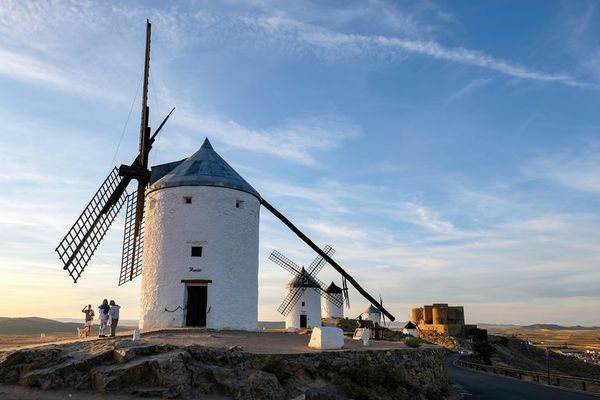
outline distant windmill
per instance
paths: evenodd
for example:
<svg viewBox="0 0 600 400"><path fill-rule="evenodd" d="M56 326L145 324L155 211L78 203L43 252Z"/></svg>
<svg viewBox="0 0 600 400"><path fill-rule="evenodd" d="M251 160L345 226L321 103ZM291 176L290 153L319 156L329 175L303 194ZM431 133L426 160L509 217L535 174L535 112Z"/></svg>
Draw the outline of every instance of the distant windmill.
<svg viewBox="0 0 600 400"><path fill-rule="evenodd" d="M286 286L287 291L286 296L277 310L286 317L286 328L300 328L320 326L321 322L321 298L336 305L338 307L343 307L343 301L337 296L328 293L325 284L316 277L326 263L322 256L317 256L308 268L301 267L279 252L274 250L268 258L289 272L293 274L293 277ZM322 251L330 257L335 251L331 246L325 246Z"/></svg>

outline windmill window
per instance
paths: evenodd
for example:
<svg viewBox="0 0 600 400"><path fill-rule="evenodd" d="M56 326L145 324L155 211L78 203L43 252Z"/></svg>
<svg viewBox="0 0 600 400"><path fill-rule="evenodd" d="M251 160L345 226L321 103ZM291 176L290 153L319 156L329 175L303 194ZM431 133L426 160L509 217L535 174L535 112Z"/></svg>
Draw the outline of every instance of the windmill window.
<svg viewBox="0 0 600 400"><path fill-rule="evenodd" d="M191 256L194 257L201 257L202 255L202 247L200 246L195 246L191 247Z"/></svg>
<svg viewBox="0 0 600 400"><path fill-rule="evenodd" d="M191 204L192 202L192 197L186 196L184 196L183 199L185 204Z"/></svg>
<svg viewBox="0 0 600 400"><path fill-rule="evenodd" d="M302 302L302 306L304 307L305 306L305 302Z"/></svg>
<svg viewBox="0 0 600 400"><path fill-rule="evenodd" d="M236 200L236 208L243 208L244 206L244 201L240 200Z"/></svg>

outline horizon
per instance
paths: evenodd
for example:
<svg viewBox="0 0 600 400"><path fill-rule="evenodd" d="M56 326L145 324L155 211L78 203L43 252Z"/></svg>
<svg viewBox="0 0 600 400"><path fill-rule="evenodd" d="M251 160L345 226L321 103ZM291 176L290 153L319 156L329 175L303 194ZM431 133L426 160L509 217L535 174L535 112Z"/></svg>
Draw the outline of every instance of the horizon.
<svg viewBox="0 0 600 400"><path fill-rule="evenodd" d="M176 109L156 141L149 164L156 165L191 156L208 136L215 150L249 183L320 246L329 245L337 250L333 258L401 321L409 320L411 308L434 303L465 306L465 321L494 320L496 324L546 324L600 326L600 115L599 11L595 2L465 2L431 1L416 4L383 0L289 4L272 1L225 4L217 1L170 3L134 1L124 4L10 1L0 8L0 162L0 269L2 273L0 315L79 315L82 306L113 297L122 307L122 319L137 320L141 278L118 288L124 212L118 217L75 286L53 251L114 165L130 162L136 153L146 17L153 23L149 101L151 126L155 128L173 105ZM260 217L259 279L259 320L276 320L289 274L267 259L274 248L301 265L308 265L315 255L277 220L263 211ZM348 316L356 316L370 305L352 287ZM327 265L318 278L340 284L340 276Z"/></svg>
<svg viewBox="0 0 600 400"><path fill-rule="evenodd" d="M541 323L537 322L529 323L527 325L511 323L478 322L475 322L471 324L479 326L508 326L523 327L539 325L554 325L566 328L577 327L593 329L599 328L599 326L587 325L567 325L552 323ZM38 318L61 322L67 322L71 323L79 321L81 318L64 317L66 318L58 317L46 317L30 316L22 317L0 316L0 318L19 319ZM285 324L285 320L260 320L259 318L258 323L278 323ZM125 324L140 321L136 319L120 319L120 324ZM403 320L397 319L392 322L387 322L388 325L393 324L404 324L410 320Z"/></svg>

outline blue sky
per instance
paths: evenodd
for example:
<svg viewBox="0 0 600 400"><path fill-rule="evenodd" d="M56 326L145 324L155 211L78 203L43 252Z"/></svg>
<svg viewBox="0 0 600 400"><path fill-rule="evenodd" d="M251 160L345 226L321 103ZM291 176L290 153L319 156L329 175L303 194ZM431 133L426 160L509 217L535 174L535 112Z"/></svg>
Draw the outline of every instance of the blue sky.
<svg viewBox="0 0 600 400"><path fill-rule="evenodd" d="M117 288L122 221L118 220L77 286L68 280L53 250L113 165L131 161L137 149L140 87L146 17L154 23L150 88L151 126L156 126L172 106L177 108L152 152L153 165L190 156L208 136L216 150L262 194L321 245L330 244L337 250L335 258L373 294L380 294L399 320L408 320L410 307L438 301L464 305L469 322L600 324L600 209L600 11L593 1L468 2L280 2L258 1L240 2L48 2L4 1L0 7L0 264L0 316L76 317L80 306L109 296L122 304L124 318L136 319L140 281ZM260 280L260 319L276 320L288 275L266 259L273 248L302 263L309 263L314 255L265 210L261 215ZM369 305L353 292L349 314L354 316ZM338 278L329 267L319 275L324 281Z"/></svg>

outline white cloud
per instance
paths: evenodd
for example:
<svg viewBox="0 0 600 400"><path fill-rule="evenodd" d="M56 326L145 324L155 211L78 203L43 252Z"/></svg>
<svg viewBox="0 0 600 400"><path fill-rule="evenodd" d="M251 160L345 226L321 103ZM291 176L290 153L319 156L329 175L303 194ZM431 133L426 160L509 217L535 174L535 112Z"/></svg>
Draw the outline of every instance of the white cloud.
<svg viewBox="0 0 600 400"><path fill-rule="evenodd" d="M524 167L524 172L532 178L538 178L549 180L571 189L584 192L595 193L600 193L600 144L595 142L591 142L586 150L577 152L567 151L561 153L541 156L530 161Z"/></svg>
<svg viewBox="0 0 600 400"><path fill-rule="evenodd" d="M341 225L334 225L324 222L309 222L307 225L309 229L319 233L320 235L327 236L335 237L337 240L341 240L343 238L353 240L362 240L367 237L367 233L363 230Z"/></svg>
<svg viewBox="0 0 600 400"><path fill-rule="evenodd" d="M287 42L284 48L290 51L301 53L311 51L316 55L328 58L351 57L362 57L367 56L385 59L392 57L400 57L410 54L416 54L442 60L480 67L498 72L516 78L560 83L571 86L586 86L566 73L550 73L537 71L514 63L493 57L480 51L459 47L447 47L435 41L429 40L420 40L391 36L351 34L337 32L322 27L304 23L284 16L266 16L262 17L240 17L240 21L246 24L258 39L263 39L266 44L276 39Z"/></svg>
<svg viewBox="0 0 600 400"><path fill-rule="evenodd" d="M211 116L205 116L194 113L184 108L182 111L178 110L177 117L173 122L177 125L182 126L193 132L196 138L198 134L213 138L232 147L270 155L305 165L313 165L317 162L313 153L331 150L339 146L343 141L360 136L360 128L344 117L333 115L328 115L292 120L287 122L281 126L264 129L251 129L234 121ZM170 141L172 146L186 142L185 138L180 137ZM164 141L162 145L170 145Z"/></svg>
<svg viewBox="0 0 600 400"><path fill-rule="evenodd" d="M483 78L479 78L471 81L451 95L447 97L444 103L447 105L452 103L466 96L477 89L482 87L490 83L492 79Z"/></svg>

